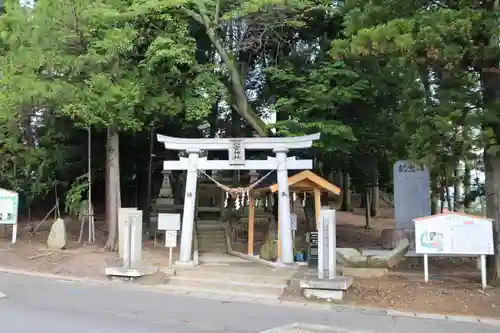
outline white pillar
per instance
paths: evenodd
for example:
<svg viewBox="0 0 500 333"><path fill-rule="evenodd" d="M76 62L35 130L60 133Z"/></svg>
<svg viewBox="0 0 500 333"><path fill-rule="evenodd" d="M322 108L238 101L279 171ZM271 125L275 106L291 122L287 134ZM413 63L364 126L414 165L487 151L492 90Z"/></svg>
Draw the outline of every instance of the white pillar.
<svg viewBox="0 0 500 333"><path fill-rule="evenodd" d="M189 154L188 158L189 162L186 179L186 185L183 212L180 251L180 263L190 263L192 259L193 231L194 225L197 183L197 175L198 173L197 168L199 155L202 150L193 148L185 151Z"/></svg>
<svg viewBox="0 0 500 333"><path fill-rule="evenodd" d="M328 237L329 241L328 248L329 254L328 252L329 268L329 279L334 279L336 276L336 221L335 210L329 210L330 215L328 229Z"/></svg>
<svg viewBox="0 0 500 333"><path fill-rule="evenodd" d="M293 251L293 246L291 224L290 204L287 167L287 155L288 149L275 149L277 164L278 201L279 209L279 214L281 249L281 262L287 264L293 264L294 260Z"/></svg>

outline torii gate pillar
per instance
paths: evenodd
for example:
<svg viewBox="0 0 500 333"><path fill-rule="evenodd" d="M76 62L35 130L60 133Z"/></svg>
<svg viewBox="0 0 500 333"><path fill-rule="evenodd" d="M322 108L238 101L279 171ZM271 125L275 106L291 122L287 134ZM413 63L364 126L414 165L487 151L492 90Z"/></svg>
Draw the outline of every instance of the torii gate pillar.
<svg viewBox="0 0 500 333"><path fill-rule="evenodd" d="M281 249L280 261L285 264L292 264L294 260L291 224L288 178L288 169L299 170L312 169L312 160L298 160L293 157L286 157L289 149L311 148L313 141L320 138L320 133L298 137L262 138L246 138L224 139L215 138L205 139L190 139L170 137L157 134L158 141L163 142L166 149L184 151L188 154L188 158L181 157L178 161L164 161L164 170L187 170L185 199L183 214L179 264L192 264L192 251L198 170L268 170L277 169L277 177L279 196L279 214ZM269 157L265 160L245 160L245 150L272 150L276 154L276 158ZM205 157L200 157L200 153L205 150L227 150L229 154L229 160L225 161L215 160L210 161Z"/></svg>
<svg viewBox="0 0 500 333"><path fill-rule="evenodd" d="M198 161L201 150L194 148L190 148L186 150L188 154L189 165L187 171L183 214L182 216L180 254L179 261L182 263L190 263L192 260L192 251L193 237L196 199L198 170L197 169Z"/></svg>

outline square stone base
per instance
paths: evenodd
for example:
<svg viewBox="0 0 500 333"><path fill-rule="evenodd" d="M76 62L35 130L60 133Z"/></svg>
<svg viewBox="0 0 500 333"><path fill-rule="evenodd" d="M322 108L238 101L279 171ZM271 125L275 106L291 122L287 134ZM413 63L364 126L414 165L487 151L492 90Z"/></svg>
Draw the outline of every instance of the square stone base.
<svg viewBox="0 0 500 333"><path fill-rule="evenodd" d="M154 267L129 268L118 267L110 267L105 269L105 273L108 277L129 280L133 280L140 277L158 272L158 268Z"/></svg>
<svg viewBox="0 0 500 333"><path fill-rule="evenodd" d="M174 265L175 267L184 268L194 268L196 265L194 261L192 260L186 262L180 261L176 261Z"/></svg>
<svg viewBox="0 0 500 333"><path fill-rule="evenodd" d="M304 289L303 292L304 297L309 300L321 300L329 302L341 301L345 298L346 292L347 291L341 290L331 290L311 289Z"/></svg>
<svg viewBox="0 0 500 333"><path fill-rule="evenodd" d="M307 278L300 281L300 286L303 291L304 296L308 299L316 299L325 300L330 302L335 301L339 301L343 300L347 292L347 290L352 284L352 278L350 277L339 276L332 279Z"/></svg>

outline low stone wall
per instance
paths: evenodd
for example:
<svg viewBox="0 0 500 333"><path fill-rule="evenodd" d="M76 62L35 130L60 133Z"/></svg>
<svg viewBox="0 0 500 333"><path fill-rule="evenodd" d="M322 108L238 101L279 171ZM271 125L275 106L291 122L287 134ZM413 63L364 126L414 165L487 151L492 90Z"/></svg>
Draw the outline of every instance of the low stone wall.
<svg viewBox="0 0 500 333"><path fill-rule="evenodd" d="M401 240L405 238L409 240L410 244L409 250L415 250L415 233L414 229L384 229L381 234L381 238L380 242L383 249L394 249Z"/></svg>

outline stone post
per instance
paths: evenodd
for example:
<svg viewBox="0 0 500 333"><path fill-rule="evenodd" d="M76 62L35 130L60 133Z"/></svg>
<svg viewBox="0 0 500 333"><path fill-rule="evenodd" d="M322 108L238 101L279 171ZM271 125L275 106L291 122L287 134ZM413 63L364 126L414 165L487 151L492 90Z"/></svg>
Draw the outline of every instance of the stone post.
<svg viewBox="0 0 500 333"><path fill-rule="evenodd" d="M285 264L293 264L294 260L293 251L293 246L291 222L288 179L287 162L287 155L288 149L281 148L279 149L274 149L274 153L276 153L277 165L278 200L279 210L279 219L280 227L279 225L281 245L281 256L280 261Z"/></svg>
<svg viewBox="0 0 500 333"><path fill-rule="evenodd" d="M189 155L188 159L189 163L186 179L186 185L182 223L180 254L179 260L181 264L190 264L192 260L193 230L194 226L195 210L196 199L197 181L198 172L197 169L198 161L201 150L196 148L192 148L185 150Z"/></svg>

